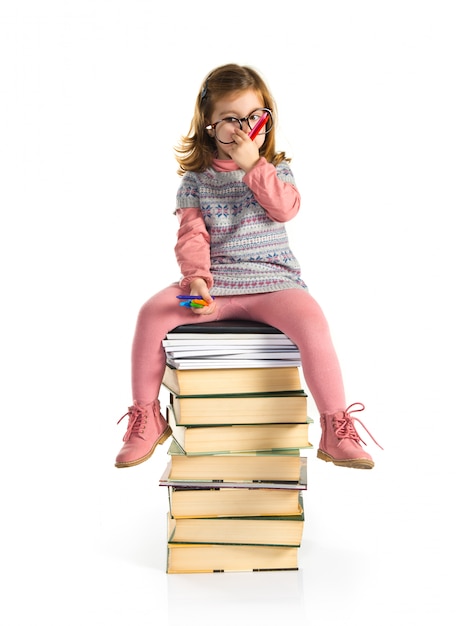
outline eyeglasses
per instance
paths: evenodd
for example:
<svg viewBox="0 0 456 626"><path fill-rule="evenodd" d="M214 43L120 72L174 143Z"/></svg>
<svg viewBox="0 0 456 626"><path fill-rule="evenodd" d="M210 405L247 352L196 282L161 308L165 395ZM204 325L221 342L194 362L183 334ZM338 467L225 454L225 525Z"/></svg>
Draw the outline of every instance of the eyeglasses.
<svg viewBox="0 0 456 626"><path fill-rule="evenodd" d="M234 143L232 136L236 129L242 130L243 123L247 123L248 127L252 130L260 118L265 112L268 113L268 118L266 123L258 134L263 135L267 134L273 127L272 111L266 108L254 109L247 117L239 118L233 116L227 117L212 124L206 126L206 130L214 130L216 139L221 143L226 144Z"/></svg>

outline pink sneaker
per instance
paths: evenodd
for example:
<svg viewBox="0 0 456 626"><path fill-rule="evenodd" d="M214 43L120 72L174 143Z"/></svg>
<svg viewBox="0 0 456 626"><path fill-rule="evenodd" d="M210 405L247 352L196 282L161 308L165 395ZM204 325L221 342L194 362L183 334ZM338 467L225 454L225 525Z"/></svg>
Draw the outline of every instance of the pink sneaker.
<svg viewBox="0 0 456 626"><path fill-rule="evenodd" d="M139 464L150 458L158 444L163 444L172 433L171 428L161 414L159 401L155 399L152 403L142 406L135 401L133 406L129 407L128 412L119 419L118 424L125 416L129 416L128 428L122 440L125 442L116 459L115 466L119 468L134 466Z"/></svg>
<svg viewBox="0 0 456 626"><path fill-rule="evenodd" d="M365 409L364 405L360 403L354 403L345 410L341 410L332 414L322 414L320 419L322 432L319 449L316 457L327 462L332 462L336 465L340 466L363 469L370 469L374 467L374 463L371 456L361 447L360 442L366 445L359 435L354 424L355 420L360 423L375 443L382 449L364 425L357 417L353 417L350 413L350 409L354 412L359 412ZM352 409L356 406L360 406L362 408Z"/></svg>

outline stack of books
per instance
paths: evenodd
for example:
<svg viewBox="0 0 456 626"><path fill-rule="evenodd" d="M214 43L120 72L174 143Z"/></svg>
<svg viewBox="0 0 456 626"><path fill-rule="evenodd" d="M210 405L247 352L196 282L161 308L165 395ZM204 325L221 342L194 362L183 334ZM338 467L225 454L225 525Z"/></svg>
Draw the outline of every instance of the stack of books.
<svg viewBox="0 0 456 626"><path fill-rule="evenodd" d="M165 414L173 430L173 440L168 451L170 459L159 483L168 489L169 501L167 547L167 573L191 573L298 569L298 556L304 525L303 491L307 489L307 458L301 455L302 450L311 447L307 431L312 420L307 416L307 396L301 384L299 353L294 345L278 330L262 324L230 321L180 326L169 333L164 341L165 350L174 353L168 360L162 384L171 398ZM235 341L233 359L227 359L230 340ZM186 350L181 348L186 341L190 344ZM221 350L222 354L214 355L213 350ZM194 365L187 367L189 357Z"/></svg>
<svg viewBox="0 0 456 626"><path fill-rule="evenodd" d="M228 323L226 321L180 326L167 335L163 342L168 364L178 369L205 369L234 368L299 367L301 363L299 351L297 347L289 338L274 327L254 322L233 320Z"/></svg>

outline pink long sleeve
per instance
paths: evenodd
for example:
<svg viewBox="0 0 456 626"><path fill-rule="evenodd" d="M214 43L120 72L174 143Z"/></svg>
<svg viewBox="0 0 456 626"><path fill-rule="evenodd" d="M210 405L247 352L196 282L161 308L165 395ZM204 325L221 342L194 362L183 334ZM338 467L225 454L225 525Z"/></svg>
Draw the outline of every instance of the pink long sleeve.
<svg viewBox="0 0 456 626"><path fill-rule="evenodd" d="M300 196L299 192L295 186L278 178L276 168L263 157L259 161L243 178L243 180L253 192L255 197L259 203L265 210L270 218L277 222L286 222L290 220L298 213L300 206Z"/></svg>
<svg viewBox="0 0 456 626"><path fill-rule="evenodd" d="M184 209L178 209L176 212L179 222L179 227L177 235L178 239L175 248L175 252L176 258L181 270L182 278L180 282L180 286L185 289L196 278L204 278L210 290L213 284L213 279L210 269L210 236L206 228L200 209L191 207Z"/></svg>

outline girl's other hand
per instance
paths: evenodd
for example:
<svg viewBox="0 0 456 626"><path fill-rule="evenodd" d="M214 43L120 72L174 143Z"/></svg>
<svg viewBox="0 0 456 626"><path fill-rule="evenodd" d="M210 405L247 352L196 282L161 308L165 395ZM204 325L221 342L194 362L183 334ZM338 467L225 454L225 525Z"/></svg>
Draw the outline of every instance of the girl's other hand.
<svg viewBox="0 0 456 626"><path fill-rule="evenodd" d="M190 285L190 295L200 295L207 304L208 305L201 308L193 308L191 309L194 314L201 315L210 315L215 311L216 305L215 301L211 296L207 287L205 280L201 278L199 278L192 281Z"/></svg>

